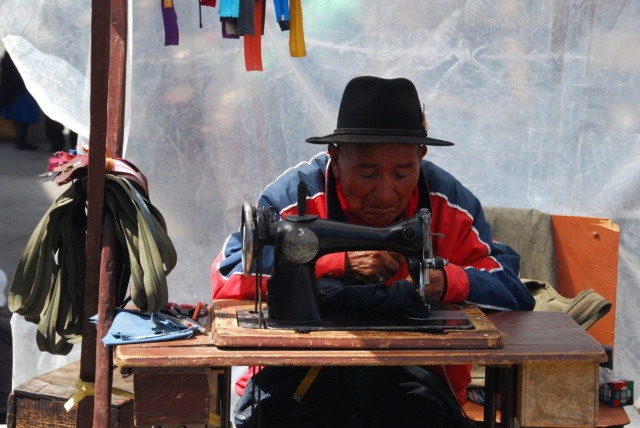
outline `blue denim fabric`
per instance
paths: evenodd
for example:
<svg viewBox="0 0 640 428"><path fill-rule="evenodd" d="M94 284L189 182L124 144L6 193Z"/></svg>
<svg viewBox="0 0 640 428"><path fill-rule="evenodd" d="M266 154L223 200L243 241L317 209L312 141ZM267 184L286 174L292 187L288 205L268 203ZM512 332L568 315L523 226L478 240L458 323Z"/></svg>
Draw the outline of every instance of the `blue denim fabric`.
<svg viewBox="0 0 640 428"><path fill-rule="evenodd" d="M107 334L102 340L105 346L110 346L122 344L157 342L190 338L194 333L197 327L187 327L176 323L166 318L163 314L156 312L150 314L145 314L138 311L116 308L112 325ZM97 324L97 315L90 318L90 322Z"/></svg>

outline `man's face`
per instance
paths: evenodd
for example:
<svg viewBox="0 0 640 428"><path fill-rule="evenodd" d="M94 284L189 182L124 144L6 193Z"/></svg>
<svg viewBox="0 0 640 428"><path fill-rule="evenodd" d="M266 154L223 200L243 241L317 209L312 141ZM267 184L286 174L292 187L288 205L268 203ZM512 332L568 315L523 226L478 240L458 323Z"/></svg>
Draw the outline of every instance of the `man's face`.
<svg viewBox="0 0 640 428"><path fill-rule="evenodd" d="M426 147L413 144L341 144L339 148L330 145L329 150L332 162L331 167L336 179L341 182L342 190L352 214L358 216L367 224L371 226L386 226L392 223L406 208L413 190L417 183L420 171L420 161L427 151Z"/></svg>

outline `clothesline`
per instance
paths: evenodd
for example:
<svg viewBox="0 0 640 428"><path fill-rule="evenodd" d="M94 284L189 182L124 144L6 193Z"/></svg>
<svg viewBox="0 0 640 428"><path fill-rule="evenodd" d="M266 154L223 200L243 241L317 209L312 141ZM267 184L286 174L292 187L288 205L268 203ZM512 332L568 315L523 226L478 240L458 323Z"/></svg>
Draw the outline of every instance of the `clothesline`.
<svg viewBox="0 0 640 428"><path fill-rule="evenodd" d="M219 9L222 37L226 39L238 39L243 38L244 44L245 67L247 71L262 71L261 38L264 32L265 12L267 0L220 0ZM295 57L305 57L306 53L303 28L303 18L301 0L273 0L277 22L280 27L281 31L289 31L289 38L290 56ZM179 31L176 11L173 0L160 0L165 32L165 46L179 45ZM198 0L200 11L200 25L202 29L202 6L211 7L216 7L216 0Z"/></svg>

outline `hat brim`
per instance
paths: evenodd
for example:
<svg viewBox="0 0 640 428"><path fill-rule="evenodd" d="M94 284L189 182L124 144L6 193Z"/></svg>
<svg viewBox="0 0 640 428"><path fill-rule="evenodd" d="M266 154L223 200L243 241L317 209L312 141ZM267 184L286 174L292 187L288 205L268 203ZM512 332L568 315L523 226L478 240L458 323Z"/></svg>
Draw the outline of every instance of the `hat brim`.
<svg viewBox="0 0 640 428"><path fill-rule="evenodd" d="M448 141L426 137L422 137L402 135L368 135L346 134L332 134L322 137L312 137L305 140L307 143L314 144L354 143L367 144L389 144L398 143L437 146L452 146L455 144Z"/></svg>

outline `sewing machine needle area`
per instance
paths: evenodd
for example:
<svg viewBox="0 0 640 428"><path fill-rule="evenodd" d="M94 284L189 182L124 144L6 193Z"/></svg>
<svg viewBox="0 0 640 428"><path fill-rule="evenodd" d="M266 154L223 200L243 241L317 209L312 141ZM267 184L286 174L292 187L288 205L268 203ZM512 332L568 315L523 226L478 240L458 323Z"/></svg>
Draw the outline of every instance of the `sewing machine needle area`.
<svg viewBox="0 0 640 428"><path fill-rule="evenodd" d="M245 328L283 329L304 332L320 330L343 330L420 331L435 333L451 330L467 330L475 328L465 311L460 305L429 305L424 300L424 290L429 286L430 270L445 268L447 261L433 254L430 211L424 208L413 216L386 227L371 227L328 220L306 214L306 189L300 185L298 197L298 214L281 219L273 209L264 207L256 208L245 202L242 209L242 257L243 275L256 278L256 298L254 310L236 312L238 326ZM391 251L404 255L411 279L416 286L415 301L409 311L395 310L369 310L358 305L352 308L324 304L326 292L319 289L315 268L317 260L324 255L339 252L376 250ZM262 262L267 246L273 255L272 269L267 281L266 304L262 300L263 293ZM344 287L362 287L362 285L344 285Z"/></svg>

